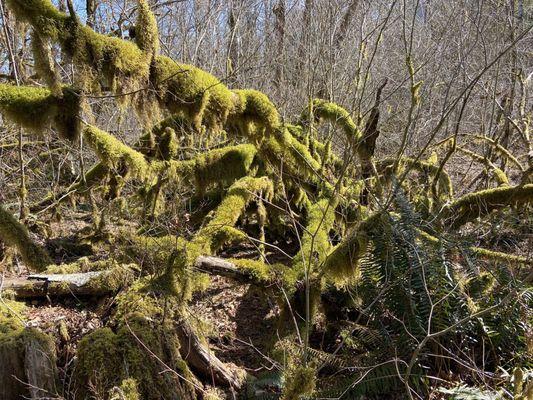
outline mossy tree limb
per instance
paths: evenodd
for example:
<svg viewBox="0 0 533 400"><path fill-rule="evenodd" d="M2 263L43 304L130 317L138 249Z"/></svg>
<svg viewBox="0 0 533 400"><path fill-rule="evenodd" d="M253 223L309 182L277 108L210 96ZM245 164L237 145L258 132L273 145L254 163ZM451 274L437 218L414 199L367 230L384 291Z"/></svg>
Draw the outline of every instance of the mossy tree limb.
<svg viewBox="0 0 533 400"><path fill-rule="evenodd" d="M457 199L444 208L440 216L441 220L445 221L446 226L453 228L457 228L480 217L485 216L496 210L511 206L515 207L530 204L533 200L533 183L521 186L505 186L481 191L468 194Z"/></svg>
<svg viewBox="0 0 533 400"><path fill-rule="evenodd" d="M9 246L15 247L21 256L23 261L28 268L38 271L42 271L49 265L53 263L45 250L31 239L25 226L20 223L14 216L0 205L0 240Z"/></svg>

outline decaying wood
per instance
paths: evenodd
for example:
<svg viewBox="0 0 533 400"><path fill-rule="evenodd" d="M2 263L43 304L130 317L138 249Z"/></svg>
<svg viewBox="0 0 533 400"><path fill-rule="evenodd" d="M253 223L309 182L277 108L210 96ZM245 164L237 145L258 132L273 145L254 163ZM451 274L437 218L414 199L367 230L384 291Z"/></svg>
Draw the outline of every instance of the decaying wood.
<svg viewBox="0 0 533 400"><path fill-rule="evenodd" d="M32 275L22 278L6 279L3 284L2 290L9 290L14 292L16 298L38 298L48 296L60 297L72 295L77 296L100 296L109 294L112 290L102 285L91 285L94 279L101 276L108 271L96 271L92 272L69 274L38 274Z"/></svg>
<svg viewBox="0 0 533 400"><path fill-rule="evenodd" d="M56 363L53 340L45 335L36 335L34 328L25 328L25 330L16 336L0 343L0 399L17 399L22 398L35 400L40 399L55 398L57 376Z"/></svg>
<svg viewBox="0 0 533 400"><path fill-rule="evenodd" d="M216 357L206 344L202 343L200 339L190 324L185 320L181 320L176 326L177 333L180 341L180 352L182 357L197 374L202 376L210 382L235 389L241 389L243 382L236 372L231 369Z"/></svg>
<svg viewBox="0 0 533 400"><path fill-rule="evenodd" d="M240 269L233 263L223 258L211 256L201 256L196 259L195 267L202 272L205 272L209 274L222 276L245 282L250 282L254 281L254 277L250 274Z"/></svg>

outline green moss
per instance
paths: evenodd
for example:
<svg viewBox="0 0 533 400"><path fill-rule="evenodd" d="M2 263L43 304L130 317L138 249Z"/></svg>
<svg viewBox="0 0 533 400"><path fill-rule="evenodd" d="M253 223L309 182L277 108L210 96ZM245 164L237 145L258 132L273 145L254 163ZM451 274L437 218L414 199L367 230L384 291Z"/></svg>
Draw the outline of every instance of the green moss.
<svg viewBox="0 0 533 400"><path fill-rule="evenodd" d="M60 12L55 8L50 0L7 0L7 4L14 13L18 19L28 22L36 29L38 33L44 37L48 37L53 40L57 40L61 34L69 18L66 14Z"/></svg>
<svg viewBox="0 0 533 400"><path fill-rule="evenodd" d="M258 127L264 128L267 134L272 133L280 124L279 114L275 106L265 94L256 90L248 89L236 90L232 91L238 96L234 112L230 115L229 124L237 128L241 134L247 137L253 137L258 130Z"/></svg>
<svg viewBox="0 0 533 400"><path fill-rule="evenodd" d="M50 258L44 249L38 245L30 238L26 228L9 212L0 205L0 240L10 247L15 247L21 256L23 261L26 266L33 270L42 271L52 262Z"/></svg>
<svg viewBox="0 0 533 400"><path fill-rule="evenodd" d="M120 170L122 162L127 166L128 172L141 179L148 179L154 172L150 165L145 159L143 155L124 144L111 135L93 126L87 126L84 130L84 136L87 142L97 154L103 164L112 169Z"/></svg>
<svg viewBox="0 0 533 400"><path fill-rule="evenodd" d="M509 185L509 181L505 173L501 169L497 167L486 157L480 155L465 148L458 146L457 150L469 156L474 160L483 164L489 169L491 170L495 179L499 185Z"/></svg>
<svg viewBox="0 0 533 400"><path fill-rule="evenodd" d="M445 219L447 225L456 228L479 217L485 216L496 210L510 206L518 206L525 205L533 201L533 183L521 186L504 186L492 189L484 190L468 194L454 201L443 209L440 217Z"/></svg>
<svg viewBox="0 0 533 400"><path fill-rule="evenodd" d="M340 127L344 132L350 144L351 143L356 144L360 141L362 134L353 120L349 112L338 104L320 99L313 99L312 104L307 108L302 117L303 121L308 123L310 118L309 115L311 109L316 123L327 121Z"/></svg>
<svg viewBox="0 0 533 400"><path fill-rule="evenodd" d="M81 129L80 124L79 115L81 106L79 93L71 88L63 87L61 97L55 96L49 89L25 86L16 86L5 84L0 84L0 110L4 116L13 122L29 130L37 133L41 133L51 125L55 127L60 135L65 138L73 140L78 136Z"/></svg>
<svg viewBox="0 0 533 400"><path fill-rule="evenodd" d="M398 164L397 174L401 174L407 170L407 169L418 172L428 177L434 177L439 170L439 166L428 161L418 160L408 157L402 157ZM439 176L438 185L438 196L441 201L452 197L453 193L453 186L450 176L445 171L441 171ZM381 161L379 161L376 165L377 170L381 176L382 174L385 181L390 181L394 173L393 168L395 164L395 159L389 158Z"/></svg>
<svg viewBox="0 0 533 400"><path fill-rule="evenodd" d="M166 302L153 296L144 284L139 282L117 298L117 310L113 319L117 325L116 333L108 327L99 329L84 337L80 342L78 348L78 358L74 380L81 400L90 394L95 395L102 394L119 385L122 391L128 391L142 399L153 400L165 398L194 398L193 386L176 376L175 371L182 376L188 376L190 373L179 354L180 343L172 325L173 311L173 303L171 298ZM164 313L168 314L168 319L164 320ZM173 371L168 370L169 366Z"/></svg>
<svg viewBox="0 0 533 400"><path fill-rule="evenodd" d="M24 327L24 323L21 319L26 307L24 303L18 302L12 300L4 299L0 304L0 344L5 341L9 338L11 334L15 333L19 333Z"/></svg>
<svg viewBox="0 0 533 400"><path fill-rule="evenodd" d="M214 240L216 232L224 227L233 227L236 223L248 204L258 195L266 199L271 199L273 194L273 186L271 181L266 177L255 178L251 177L244 177L234 183L230 188L220 204L215 211L214 216L209 223L198 232L192 240L191 252L194 261L200 255L206 255L213 254L217 249L218 241Z"/></svg>
<svg viewBox="0 0 533 400"><path fill-rule="evenodd" d="M110 328L106 327L97 330L84 336L80 341L77 348L77 361L74 374L74 381L79 383L79 398L82 399L85 394L94 396L98 398L104 398L109 388L120 384L122 365L120 342L116 334ZM86 393L90 391L93 393Z"/></svg>
<svg viewBox="0 0 533 400"><path fill-rule="evenodd" d="M284 373L284 382L281 399L284 400L299 400L304 398L308 398L313 394L316 384L316 369L311 366L302 366L295 363L295 365L288 368Z"/></svg>
<svg viewBox="0 0 533 400"><path fill-rule="evenodd" d="M146 54L133 43L118 38L96 33L86 26L82 25L76 16L69 16L57 10L52 4L50 0L10 0L9 5L19 19L30 23L40 36L59 42L64 52L71 57L78 68L78 79L83 89L94 89L102 83L117 93L124 93L139 89L142 84L147 82L149 74L149 63L152 57Z"/></svg>
<svg viewBox="0 0 533 400"><path fill-rule="evenodd" d="M136 380L132 378L127 378L122 381L119 387L115 387L111 389L110 394L110 400L141 400L141 398L138 391L137 384Z"/></svg>
<svg viewBox="0 0 533 400"><path fill-rule="evenodd" d="M36 71L50 89L55 96L62 97L62 90L60 82L60 78L55 69L53 56L49 45L48 40L43 40L40 35L33 31L31 38L31 45L34 61L34 67Z"/></svg>
<svg viewBox="0 0 533 400"><path fill-rule="evenodd" d="M225 123L229 114L234 108L234 94L222 83L209 73L190 65L178 63L168 57L158 56L155 60L151 80L158 94L158 99L161 106L173 114L182 114L192 123L197 130L201 131L203 126L219 131Z"/></svg>
<svg viewBox="0 0 533 400"><path fill-rule="evenodd" d="M311 205L307 209L306 226L301 238L301 245L300 250L293 262L297 270L303 275L304 270L307 269L311 271L321 265L325 260L330 250L331 245L329 239L329 233L333 226L335 219L335 209L337 201L324 198Z"/></svg>
<svg viewBox="0 0 533 400"><path fill-rule="evenodd" d="M214 183L227 185L232 183L238 179L248 175L256 154L257 150L252 144L242 144L234 146L228 146L220 149L212 150L195 158L193 168L197 186L203 192L209 185Z"/></svg>
<svg viewBox="0 0 533 400"><path fill-rule="evenodd" d="M469 249L472 253L481 258L489 260L501 262L509 264L518 264L529 265L533 266L533 259L521 256L514 255L506 253L494 251L477 247L470 247Z"/></svg>
<svg viewBox="0 0 533 400"><path fill-rule="evenodd" d="M378 223L382 216L382 213L375 213L359 223L354 231L329 253L325 261L323 270L327 278L336 283L342 283L347 279L353 278L358 275L359 260L362 258L366 251L369 239L368 232L374 225Z"/></svg>
<svg viewBox="0 0 533 400"><path fill-rule="evenodd" d="M179 147L177 142L176 133L172 128L166 128L164 133L162 134L160 139L158 148L159 152L159 158L165 160L170 160L176 157Z"/></svg>
<svg viewBox="0 0 533 400"><path fill-rule="evenodd" d="M135 41L138 47L145 53L146 53L150 61L156 56L159 50L159 37L156 19L150 8L147 0L137 0L138 5L137 10L138 15L135 27Z"/></svg>

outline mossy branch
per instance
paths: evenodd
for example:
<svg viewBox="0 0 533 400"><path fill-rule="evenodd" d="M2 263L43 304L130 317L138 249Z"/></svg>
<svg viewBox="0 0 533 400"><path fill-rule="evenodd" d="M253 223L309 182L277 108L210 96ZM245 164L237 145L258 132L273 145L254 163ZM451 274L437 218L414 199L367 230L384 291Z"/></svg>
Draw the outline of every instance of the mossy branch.
<svg viewBox="0 0 533 400"><path fill-rule="evenodd" d="M478 218L485 216L496 210L511 206L515 207L530 204L533 200L533 183L521 186L507 186L484 190L468 194L454 201L443 209L440 218L450 227L455 229Z"/></svg>
<svg viewBox="0 0 533 400"><path fill-rule="evenodd" d="M16 86L5 84L0 84L0 112L12 122L29 130L40 134L50 126L52 125L62 137L72 140L78 137L81 129L80 115L81 109L81 101L79 93L74 89L67 87L62 88L61 96L54 95L49 89L26 86Z"/></svg>
<svg viewBox="0 0 533 400"><path fill-rule="evenodd" d="M14 216L0 205L0 240L9 246L15 247L21 256L23 261L31 270L42 271L49 265L53 263L52 262L46 251L42 247L38 245L30 238L26 227L19 222Z"/></svg>

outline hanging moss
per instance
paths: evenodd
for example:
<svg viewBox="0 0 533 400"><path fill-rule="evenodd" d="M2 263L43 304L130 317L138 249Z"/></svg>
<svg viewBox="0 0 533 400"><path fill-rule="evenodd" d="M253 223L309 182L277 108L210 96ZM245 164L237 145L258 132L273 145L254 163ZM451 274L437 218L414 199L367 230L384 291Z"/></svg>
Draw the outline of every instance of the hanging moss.
<svg viewBox="0 0 533 400"><path fill-rule="evenodd" d="M242 177L248 175L257 151L254 145L248 144L241 144L243 145L230 146L210 151L195 158L194 174L196 179L197 186L203 190L210 184L214 183L229 184Z"/></svg>
<svg viewBox="0 0 533 400"><path fill-rule="evenodd" d="M434 177L439 170L439 166L423 160L418 160L408 157L402 157L398 164L397 175L401 175L407 169L419 172L429 177ZM453 185L450 176L445 171L441 171L439 176L438 185L438 194L440 199L444 200L453 196ZM393 167L395 164L395 159L391 158L386 159L378 162L376 166L378 173L383 176L385 182L389 182L393 175Z"/></svg>
<svg viewBox="0 0 533 400"><path fill-rule="evenodd" d="M116 93L124 93L136 90L146 83L149 75L149 63L151 59L151 54L147 55L133 43L118 38L96 33L86 26L82 25L76 15L69 16L57 10L52 4L50 0L10 0L9 4L18 19L29 22L41 37L48 38L59 43L66 54L71 57L78 68L78 79L84 89L95 89L103 78L103 85L109 87Z"/></svg>
<svg viewBox="0 0 533 400"><path fill-rule="evenodd" d="M256 195L260 195L265 199L271 199L273 195L273 186L271 181L266 177L257 178L249 177L244 177L234 183L230 188L220 204L215 211L213 219L197 233L191 242L189 258L194 262L199 255L209 255L214 253L218 248L220 241L216 239L216 233L224 227L233 227L244 211L249 202L253 200Z"/></svg>
<svg viewBox="0 0 533 400"><path fill-rule="evenodd" d="M41 36L34 31L32 31L31 40L31 44L34 61L34 67L36 71L50 89L55 96L60 97L62 96L62 90L59 76L55 68L53 57L48 40L44 40Z"/></svg>
<svg viewBox="0 0 533 400"><path fill-rule="evenodd" d="M0 240L9 246L15 247L20 254L24 263L30 269L38 271L43 271L52 262L45 250L34 242L29 236L26 228L9 212L0 205Z"/></svg>
<svg viewBox="0 0 533 400"><path fill-rule="evenodd" d="M176 133L172 128L166 128L164 133L162 134L160 139L158 148L159 152L159 158L165 160L170 160L176 157L179 147L177 142Z"/></svg>
<svg viewBox="0 0 533 400"><path fill-rule="evenodd" d="M66 14L59 12L50 0L7 0L7 4L19 20L26 21L36 28L37 32L43 37L47 37L57 41L63 32L66 24L69 18Z"/></svg>
<svg viewBox="0 0 533 400"><path fill-rule="evenodd" d="M480 217L490 214L492 211L510 206L518 206L525 205L533 201L533 183L521 186L506 186L474 192L461 197L445 207L441 214L441 218L446 219L446 225L452 228L456 228L461 226Z"/></svg>
<svg viewBox="0 0 533 400"><path fill-rule="evenodd" d="M65 138L73 140L78 137L81 127L79 117L81 105L81 100L78 92L68 87L63 87L61 97L54 96L49 89L25 86L16 86L5 84L0 84L0 111L7 118L18 125L37 133L41 133L51 125L55 127L60 135Z"/></svg>

